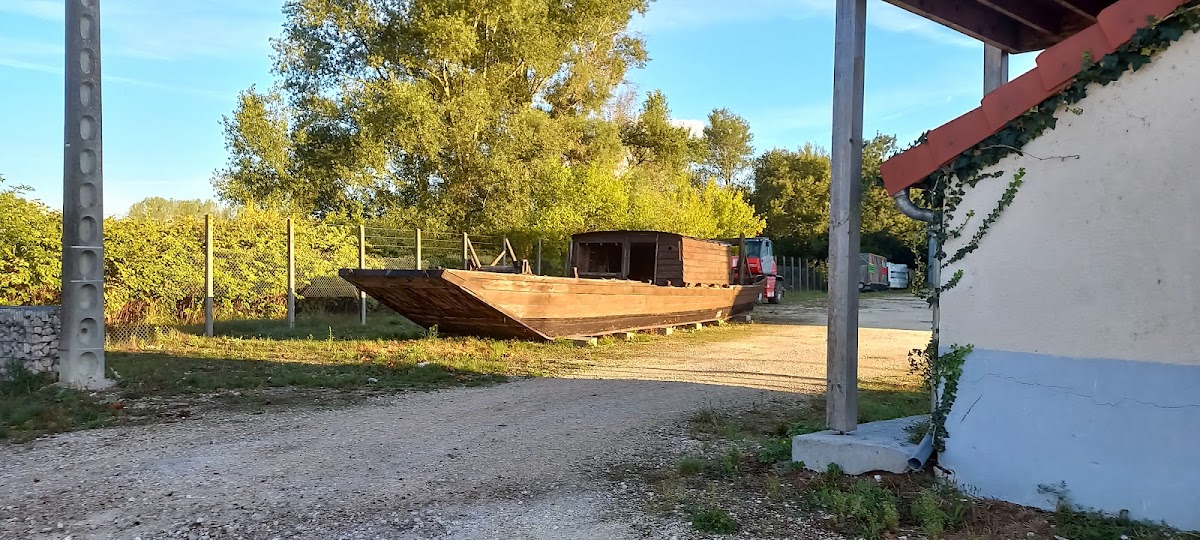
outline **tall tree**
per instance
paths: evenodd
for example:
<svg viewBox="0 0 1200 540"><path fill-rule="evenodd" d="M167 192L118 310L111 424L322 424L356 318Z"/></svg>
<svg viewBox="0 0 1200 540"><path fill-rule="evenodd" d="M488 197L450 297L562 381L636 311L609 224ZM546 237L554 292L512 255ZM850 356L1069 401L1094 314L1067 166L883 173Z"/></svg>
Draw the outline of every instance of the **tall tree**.
<svg viewBox="0 0 1200 540"><path fill-rule="evenodd" d="M200 218L209 213L222 218L232 217L233 213L231 209L211 200L181 200L156 197L150 197L134 203L127 212L127 217L135 219L149 219L161 221L169 221L182 218Z"/></svg>
<svg viewBox="0 0 1200 540"><path fill-rule="evenodd" d="M428 0L288 0L283 37L275 42L277 71L281 76L281 88L291 112L285 133L281 117L270 110L271 95L247 92L234 116L225 120L232 161L215 182L223 199L252 203L267 196L290 200L319 214L337 213L375 216L398 206L421 207L467 227L505 227L530 219L533 188L570 164L596 157L584 149L594 136L606 137L594 119L630 67L641 65L646 57L642 42L625 31L633 12L644 12L649 0Z"/></svg>
<svg viewBox="0 0 1200 540"><path fill-rule="evenodd" d="M707 153L704 165L704 171L707 177L715 179L725 186L733 186L745 171L749 169L752 163L754 150L752 145L753 139L749 124L746 120L724 108L713 110L708 117L708 123L702 131Z"/></svg>

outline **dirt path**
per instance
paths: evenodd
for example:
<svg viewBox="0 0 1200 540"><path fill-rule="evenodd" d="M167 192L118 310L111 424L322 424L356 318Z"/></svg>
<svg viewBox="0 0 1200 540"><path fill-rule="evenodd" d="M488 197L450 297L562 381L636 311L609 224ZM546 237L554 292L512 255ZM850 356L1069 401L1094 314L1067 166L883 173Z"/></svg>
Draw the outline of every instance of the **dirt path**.
<svg viewBox="0 0 1200 540"><path fill-rule="evenodd" d="M613 467L632 462L667 465L691 443L681 428L688 415L706 407L742 407L765 400L797 398L823 390L825 334L819 309L774 305L755 312L764 321L738 340L665 346L660 353L593 368L569 378L527 380L491 387L408 394L349 409L284 411L260 415L217 414L180 424L121 428L69 434L0 450L0 539L242 538L363 539L485 538L558 539L692 538L686 523L664 523L639 511L649 494L610 480ZM906 350L924 345L928 332L864 328L860 335L862 377L894 375L906 368ZM919 328L924 314L917 302L889 298L864 301L864 320L899 328Z"/></svg>

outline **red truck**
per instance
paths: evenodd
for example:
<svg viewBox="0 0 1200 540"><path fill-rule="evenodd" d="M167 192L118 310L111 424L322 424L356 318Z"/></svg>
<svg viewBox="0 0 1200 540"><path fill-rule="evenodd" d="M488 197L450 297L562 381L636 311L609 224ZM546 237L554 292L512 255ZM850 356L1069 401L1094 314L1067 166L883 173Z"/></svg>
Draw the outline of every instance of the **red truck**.
<svg viewBox="0 0 1200 540"><path fill-rule="evenodd" d="M759 299L760 303L765 300L773 304L781 303L785 294L784 280L778 274L778 269L773 252L773 243L767 238L763 237L745 238L746 258L746 283L753 283L765 282L765 289ZM739 266L739 257L736 255L731 258L731 268L734 280L738 279ZM729 240L736 247L741 240Z"/></svg>

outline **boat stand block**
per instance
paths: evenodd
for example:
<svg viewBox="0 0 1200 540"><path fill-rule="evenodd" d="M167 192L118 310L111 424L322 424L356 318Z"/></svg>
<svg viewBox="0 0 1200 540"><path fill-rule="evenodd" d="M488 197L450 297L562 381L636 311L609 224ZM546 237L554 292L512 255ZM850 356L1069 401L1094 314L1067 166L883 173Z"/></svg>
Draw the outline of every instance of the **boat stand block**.
<svg viewBox="0 0 1200 540"><path fill-rule="evenodd" d="M675 329L674 327L660 327L662 328L657 328L653 330L654 333L665 336L669 336L673 334Z"/></svg>
<svg viewBox="0 0 1200 540"><path fill-rule="evenodd" d="M792 440L792 462L803 462L806 469L821 472L826 471L829 465L835 463L848 475L859 475L876 471L900 474L908 470L910 457L915 453L917 445L910 443L905 428L916 423L929 420L927 414L909 417L861 424L856 431L847 434L825 431L795 436Z"/></svg>
<svg viewBox="0 0 1200 540"><path fill-rule="evenodd" d="M581 337L577 337L561 338L570 342L579 347L596 347L598 344L598 338L594 337L588 337L585 336Z"/></svg>
<svg viewBox="0 0 1200 540"><path fill-rule="evenodd" d="M735 322L748 324L752 322L752 316L749 314L739 315L735 316L730 319Z"/></svg>

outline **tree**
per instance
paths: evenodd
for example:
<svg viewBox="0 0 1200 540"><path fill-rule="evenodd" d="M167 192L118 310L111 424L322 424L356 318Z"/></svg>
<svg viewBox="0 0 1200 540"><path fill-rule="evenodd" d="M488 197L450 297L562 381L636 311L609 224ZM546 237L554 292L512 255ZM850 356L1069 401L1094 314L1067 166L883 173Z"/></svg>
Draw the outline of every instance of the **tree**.
<svg viewBox="0 0 1200 540"><path fill-rule="evenodd" d="M756 160L753 171L754 191L751 199L755 207L766 219L766 234L775 239L782 251L809 257L823 257L828 249L829 191L831 171L829 155L819 148L809 144L796 151L777 149L765 153Z"/></svg>
<svg viewBox="0 0 1200 540"><path fill-rule="evenodd" d="M766 233L773 237L785 252L805 257L824 258L828 255L829 188L831 180L830 157L824 150L807 144L796 152L777 149L765 153L755 161L753 170L754 192L751 199L755 207L766 219ZM901 214L883 186L879 166L897 150L895 136L878 135L863 145L862 251L880 254L893 261L911 264L921 252L925 225Z"/></svg>
<svg viewBox="0 0 1200 540"><path fill-rule="evenodd" d="M747 121L725 109L715 109L708 115L708 123L703 132L707 153L704 165L704 171L706 176L717 180L726 186L733 186L739 178L751 165L754 150L752 146L753 136Z"/></svg>
<svg viewBox="0 0 1200 540"><path fill-rule="evenodd" d="M528 221L535 206L529 200L535 186L577 163L599 158L588 149L594 136L607 137L595 118L631 65L641 65L646 57L642 42L624 31L633 12L644 12L649 0L434 0L423 2L392 0L293 0L286 3L284 34L275 44L281 99L251 91L244 94L237 112L225 121L231 155L230 166L218 173L216 185L223 199L243 203L284 200L320 215L336 213L373 217L402 205L440 214L462 228L505 227Z"/></svg>
<svg viewBox="0 0 1200 540"><path fill-rule="evenodd" d="M150 197L132 204L127 213L127 217L135 219L147 219L163 221L168 221L181 218L201 218L207 214L211 214L222 219L232 217L233 213L231 209L222 206L217 202L209 200L180 200L157 197Z"/></svg>

